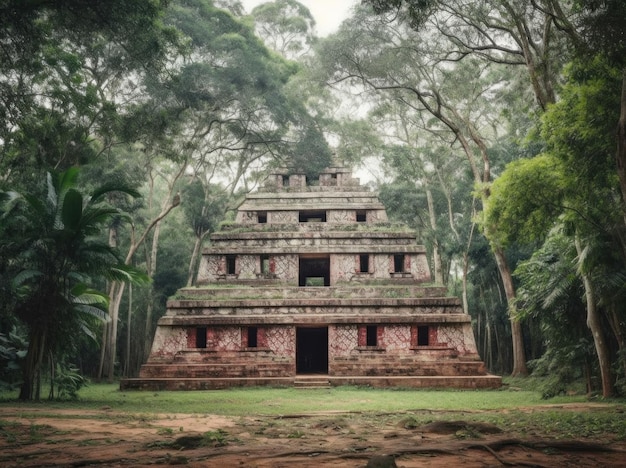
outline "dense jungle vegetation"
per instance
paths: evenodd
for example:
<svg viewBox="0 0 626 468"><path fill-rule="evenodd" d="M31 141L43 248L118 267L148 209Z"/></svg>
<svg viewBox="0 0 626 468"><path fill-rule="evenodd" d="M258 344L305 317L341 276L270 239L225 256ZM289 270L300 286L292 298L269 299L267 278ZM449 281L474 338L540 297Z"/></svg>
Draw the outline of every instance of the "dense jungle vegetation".
<svg viewBox="0 0 626 468"><path fill-rule="evenodd" d="M156 321L165 311L165 300L182 286L194 284L200 250L247 193L257 187L270 167L291 165L314 175L334 158L368 175L394 221L407 222L429 250L433 279L460 297L472 319L481 355L493 373L549 376L545 396L561 393L572 382L584 382L587 391L609 397L626 392L626 4L621 0L361 0L335 34L320 39L311 12L296 0L275 0L246 12L238 0L69 0L62 2L0 0L0 384L20 387L20 399L40 399L43 379L50 397L72 393L86 377L108 381L135 375L149 352Z"/></svg>

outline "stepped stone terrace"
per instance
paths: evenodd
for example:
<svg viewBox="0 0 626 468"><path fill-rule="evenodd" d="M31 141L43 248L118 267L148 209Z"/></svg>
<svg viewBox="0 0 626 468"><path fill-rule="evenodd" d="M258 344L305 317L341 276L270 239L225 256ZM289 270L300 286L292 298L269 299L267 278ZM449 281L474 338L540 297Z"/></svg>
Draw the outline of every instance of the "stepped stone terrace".
<svg viewBox="0 0 626 468"><path fill-rule="evenodd" d="M238 386L319 386L352 385L418 387L491 388L501 386L501 378L488 373L477 352L469 315L463 312L459 299L446 296L444 287L432 285L425 248L415 243L416 233L401 224L390 223L377 194L368 190L343 167L331 167L322 172L317 181L308 181L305 175L283 170L272 175L260 191L248 195L237 211L236 220L211 236L209 247L204 250L198 276L198 287L181 289L168 303L166 314L159 320L150 356L137 377L121 381L121 389L217 389Z"/></svg>

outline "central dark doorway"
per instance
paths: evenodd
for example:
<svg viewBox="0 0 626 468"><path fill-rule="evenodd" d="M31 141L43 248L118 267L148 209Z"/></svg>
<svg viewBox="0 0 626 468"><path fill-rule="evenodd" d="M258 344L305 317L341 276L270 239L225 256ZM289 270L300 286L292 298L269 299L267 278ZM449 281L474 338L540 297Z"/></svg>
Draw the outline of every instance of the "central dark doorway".
<svg viewBox="0 0 626 468"><path fill-rule="evenodd" d="M299 262L299 286L330 286L330 260L328 256L324 257L300 257Z"/></svg>
<svg viewBox="0 0 626 468"><path fill-rule="evenodd" d="M296 328L296 374L328 374L328 327L320 327L318 328Z"/></svg>

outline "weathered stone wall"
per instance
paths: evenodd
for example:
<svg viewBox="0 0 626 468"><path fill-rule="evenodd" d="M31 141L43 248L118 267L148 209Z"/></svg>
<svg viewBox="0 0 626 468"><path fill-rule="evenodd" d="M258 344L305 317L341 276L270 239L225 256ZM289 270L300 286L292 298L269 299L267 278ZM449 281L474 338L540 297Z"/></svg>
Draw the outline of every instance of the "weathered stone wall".
<svg viewBox="0 0 626 468"><path fill-rule="evenodd" d="M368 211L368 218L367 222L370 223L376 223L387 222L388 220L387 214L385 210L372 210Z"/></svg>
<svg viewBox="0 0 626 468"><path fill-rule="evenodd" d="M430 271L426 255L411 255L411 273L413 277L419 282L427 282L431 281Z"/></svg>
<svg viewBox="0 0 626 468"><path fill-rule="evenodd" d="M198 283L201 284L216 281L218 277L226 271L225 260L223 256L215 256L203 255L200 261L197 279Z"/></svg>
<svg viewBox="0 0 626 468"><path fill-rule="evenodd" d="M207 340L207 347L208 347L217 351L237 351L242 348L241 327L234 326L230 327L221 327L209 328L213 335L211 340Z"/></svg>
<svg viewBox="0 0 626 468"><path fill-rule="evenodd" d="M356 211L352 209L353 210L329 210L327 218L327 223L339 223L348 224L356 222Z"/></svg>
<svg viewBox="0 0 626 468"><path fill-rule="evenodd" d="M158 327L154 337L150 356L150 360L169 360L173 359L177 352L188 347L188 327Z"/></svg>
<svg viewBox="0 0 626 468"><path fill-rule="evenodd" d="M299 211L273 211L268 213L268 223L273 224L284 224L299 223Z"/></svg>
<svg viewBox="0 0 626 468"><path fill-rule="evenodd" d="M337 254L330 257L330 272L331 276L330 283L333 285L339 282L346 282L351 281L355 274L355 269L358 265L358 256L351 254Z"/></svg>
<svg viewBox="0 0 626 468"><path fill-rule="evenodd" d="M291 326L277 326L273 327L267 327L265 335L266 339L266 345L275 355L280 356L294 358L296 349L295 346L295 327Z"/></svg>
<svg viewBox="0 0 626 468"><path fill-rule="evenodd" d="M459 326L439 325L437 328L438 332L437 339L439 343L445 343L448 347L453 348L458 351L460 355L468 355L477 354L477 350L471 326L471 324L467 323Z"/></svg>
<svg viewBox="0 0 626 468"><path fill-rule="evenodd" d="M331 362L338 357L349 356L353 349L357 346L358 338L358 329L357 325L348 325L344 326L340 325L329 326L328 332L329 348L329 362Z"/></svg>
<svg viewBox="0 0 626 468"><path fill-rule="evenodd" d="M416 346L412 330L416 326L406 325L386 324L378 327L378 341L376 346L359 345L359 334L366 329L355 325L329 327L329 376L394 376L398 375L417 376L452 376L481 375L485 373L484 366L473 349L473 336L468 342L464 336L464 331L451 326L429 326L429 346ZM462 362L456 358L461 354L472 358ZM468 324L465 328L472 329Z"/></svg>
<svg viewBox="0 0 626 468"><path fill-rule="evenodd" d="M238 255L236 263L236 272L238 279L256 279L259 272L260 274L259 255Z"/></svg>
<svg viewBox="0 0 626 468"><path fill-rule="evenodd" d="M298 279L299 263L297 255L273 255L272 259L274 266L274 273L277 279L281 280L284 282L296 285L298 284Z"/></svg>
<svg viewBox="0 0 626 468"><path fill-rule="evenodd" d="M411 327L407 325L385 325L383 329L382 338L380 345L385 348L386 354L406 354L410 352L411 342Z"/></svg>

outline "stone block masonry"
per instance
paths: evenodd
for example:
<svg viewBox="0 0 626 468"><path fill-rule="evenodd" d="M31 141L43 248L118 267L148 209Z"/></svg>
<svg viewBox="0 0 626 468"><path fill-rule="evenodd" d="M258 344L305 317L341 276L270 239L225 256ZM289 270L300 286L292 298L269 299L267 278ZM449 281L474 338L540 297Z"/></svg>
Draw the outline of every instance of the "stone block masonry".
<svg viewBox="0 0 626 468"><path fill-rule="evenodd" d="M270 175L264 188L247 196L238 209L235 223L212 235L210 245L203 253L196 287L182 289L168 302L166 314L159 320L149 358L140 371L139 377L121 380L121 389L221 389L235 386L292 385L297 377L320 374L332 385L368 385L372 386L489 388L501 386L501 378L488 373L477 352L469 315L464 314L458 299L445 296L445 287L432 285L425 248L415 243L416 234L404 225L390 223L377 195L359 184L348 169L336 166L324 170L314 182L296 171L285 168Z"/></svg>

